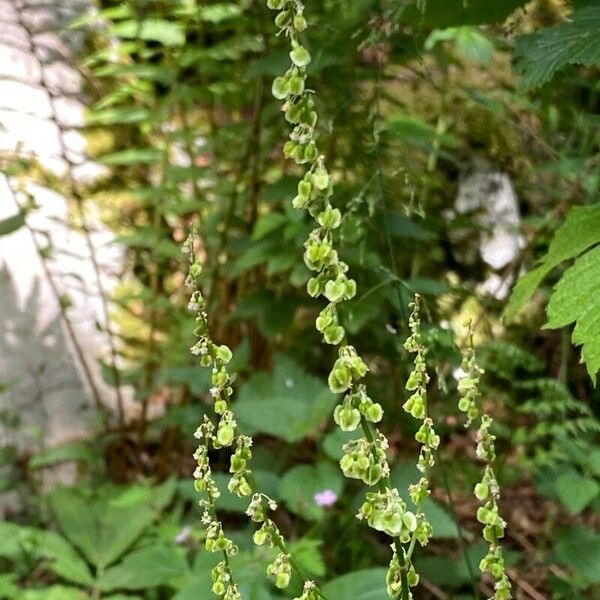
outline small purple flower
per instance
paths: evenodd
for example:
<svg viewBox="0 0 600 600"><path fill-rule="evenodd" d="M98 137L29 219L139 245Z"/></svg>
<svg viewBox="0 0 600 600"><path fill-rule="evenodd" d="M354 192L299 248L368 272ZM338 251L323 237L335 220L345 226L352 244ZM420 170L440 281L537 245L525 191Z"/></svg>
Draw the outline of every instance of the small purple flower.
<svg viewBox="0 0 600 600"><path fill-rule="evenodd" d="M337 500L338 496L333 490L329 489L325 489L325 490L318 492L314 495L314 499L315 503L319 506L326 507L332 506Z"/></svg>

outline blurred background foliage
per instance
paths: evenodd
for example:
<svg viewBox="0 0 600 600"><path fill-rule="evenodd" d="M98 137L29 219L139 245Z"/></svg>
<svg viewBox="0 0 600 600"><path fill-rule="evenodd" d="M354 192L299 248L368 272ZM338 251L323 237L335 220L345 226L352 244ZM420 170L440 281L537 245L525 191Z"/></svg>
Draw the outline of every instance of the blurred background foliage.
<svg viewBox="0 0 600 600"><path fill-rule="evenodd" d="M109 167L109 174L84 192L127 251L125 275L109 302L119 359L100 357L109 384L133 390L138 409L85 440L23 458L7 445L0 450L5 489L18 489L23 507L0 525L0 599L209 598L211 557L201 551L201 532L192 483L192 433L208 405L209 376L190 356L193 322L186 309L185 262L179 249L192 224L201 232L204 285L214 339L235 349L236 409L243 432L255 435L256 474L260 485L283 503L278 519L304 569L325 585L329 599L384 599L382 569L389 549L353 519L363 491L342 477L336 465L345 436L330 426L334 399L324 382L333 357L313 329L319 305L304 293L309 273L301 261L301 248L311 225L291 207L298 174L281 156L285 133L270 83L286 63L285 42L276 38L266 7L258 1L105 0L96 13L72 25L87 30L87 51L81 63L90 107L85 132L91 157ZM429 0L420 4L383 0L317 0L309 4L310 81L322 119L319 131L345 215L341 249L357 280L359 292L343 316L350 340L369 356L371 396L385 408L384 424L394 459L393 482L404 489L414 477L413 425L401 409L410 361L401 345L407 334L408 302L416 291L424 298L431 373L430 406L442 437L441 465L434 475L434 494L427 506L436 536L416 563L424 581L416 598L488 598L489 583L476 577L481 548L471 489L477 477L470 441L456 415L456 373L467 319L473 320L485 377L485 400L497 420L510 572L517 598L600 598L600 397L569 338L569 328L543 329L547 299L562 270L554 268L520 313L503 320L511 284L546 254L552 237L572 207L598 204L600 121L600 5L595 1ZM518 200L519 219L512 234L519 250L497 270L482 258L481 248L494 226L484 205L456 208L462 181L478 172L506 174ZM234 565L248 600L280 598L263 575L269 551L250 547L241 502L225 493L220 504L242 550ZM44 470L66 461L78 463L78 486L41 493L40 478ZM313 495L331 489L339 498L332 507L318 507Z"/></svg>

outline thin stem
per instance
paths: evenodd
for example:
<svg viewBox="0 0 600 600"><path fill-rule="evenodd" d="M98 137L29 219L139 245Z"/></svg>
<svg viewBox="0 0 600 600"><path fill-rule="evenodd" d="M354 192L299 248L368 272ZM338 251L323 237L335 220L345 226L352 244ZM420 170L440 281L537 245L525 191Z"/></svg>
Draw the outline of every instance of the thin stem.
<svg viewBox="0 0 600 600"><path fill-rule="evenodd" d="M400 565L401 581L401 596L402 600L409 600L408 567L408 561L404 551L404 549L399 537L394 537L393 541ZM373 443L374 439L370 424L362 414L361 416L361 426L367 440L371 443ZM378 488L381 493L385 493L387 489L392 489L392 485L390 480L389 475L385 475L378 481Z"/></svg>

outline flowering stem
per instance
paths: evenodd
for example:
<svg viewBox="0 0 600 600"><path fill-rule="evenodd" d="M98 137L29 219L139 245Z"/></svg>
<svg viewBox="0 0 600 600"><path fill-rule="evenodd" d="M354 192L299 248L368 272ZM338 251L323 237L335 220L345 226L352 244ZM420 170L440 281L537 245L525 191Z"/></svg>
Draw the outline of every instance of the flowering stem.
<svg viewBox="0 0 600 600"><path fill-rule="evenodd" d="M401 582L401 596L402 600L408 600L409 587L407 574L407 570L411 554L405 555L404 549L400 539L398 536L393 537L393 543L397 553L400 564ZM363 416L361 419L361 426L367 440L372 444L375 440L369 423ZM378 484L378 488L381 493L385 494L387 490L392 489L392 485L388 474L380 479ZM413 541L417 539L413 534Z"/></svg>

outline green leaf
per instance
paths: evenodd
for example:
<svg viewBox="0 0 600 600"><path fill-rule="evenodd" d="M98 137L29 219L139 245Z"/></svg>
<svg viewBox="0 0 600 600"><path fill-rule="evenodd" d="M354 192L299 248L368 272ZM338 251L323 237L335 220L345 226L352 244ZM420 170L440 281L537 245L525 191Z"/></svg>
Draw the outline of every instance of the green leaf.
<svg viewBox="0 0 600 600"><path fill-rule="evenodd" d="M89 463L93 462L97 456L87 444L80 442L74 442L43 450L33 455L28 462L28 466L33 469L38 469L66 462L75 461Z"/></svg>
<svg viewBox="0 0 600 600"><path fill-rule="evenodd" d="M242 514L247 510L249 501L248 498L240 498L228 491L227 486L230 479L230 475L225 473L214 473L213 476L215 482L222 495L219 499L219 509L224 511ZM253 474L257 483L257 487L262 492L273 498L277 498L278 494L279 481L279 477L275 474L269 471L257 469L253 469ZM198 494L193 487L193 482L186 482L186 488L191 492L190 499L194 501L198 500Z"/></svg>
<svg viewBox="0 0 600 600"><path fill-rule="evenodd" d="M591 246L600 242L600 203L592 206L573 207L568 214L564 224L557 230L551 242L547 253L540 262L539 266L520 279L513 290L509 303L505 311L505 318L513 319L529 300L542 281L551 270L562 262L575 257Z"/></svg>
<svg viewBox="0 0 600 600"><path fill-rule="evenodd" d="M563 532L559 537L554 549L558 560L569 567L577 574L584 578L590 583L600 583L600 534L590 529L581 527L573 527Z"/></svg>
<svg viewBox="0 0 600 600"><path fill-rule="evenodd" d="M20 588L16 585L17 577L17 573L4 573L0 575L0 598L9 600L17 597L18 593L20 592Z"/></svg>
<svg viewBox="0 0 600 600"><path fill-rule="evenodd" d="M373 568L350 573L334 579L323 586L323 592L328 598L332 599L373 600L389 600L386 589L385 581L387 570L383 568Z"/></svg>
<svg viewBox="0 0 600 600"><path fill-rule="evenodd" d="M18 600L88 600L89 596L84 591L74 588L67 587L60 585L53 585L38 589L29 589L25 590L18 596Z"/></svg>
<svg viewBox="0 0 600 600"><path fill-rule="evenodd" d="M267 338L273 338L290 327L293 322L294 315L298 305L298 298L291 296L279 296L274 292L263 289L247 295L239 302L235 310L228 317L233 320L244 319L255 319L259 332Z"/></svg>
<svg viewBox="0 0 600 600"><path fill-rule="evenodd" d="M210 371L204 368L197 366L186 366L176 367L165 367L161 372L161 382L166 384L187 386L194 396L199 396L207 392L211 385L211 380Z"/></svg>
<svg viewBox="0 0 600 600"><path fill-rule="evenodd" d="M430 521L433 527L433 538L450 539L459 537L459 532L457 524L443 505L439 502L431 498L427 498L423 505L425 514ZM410 498L407 491L410 484L418 481L420 475L414 463L408 462L403 462L396 465L392 470L390 477L392 485L397 488L405 501L410 504Z"/></svg>
<svg viewBox="0 0 600 600"><path fill-rule="evenodd" d="M110 591L117 589L125 589L129 590L144 589L167 584L180 577L187 571L188 566L183 554L183 550L173 546L157 545L146 547L125 556L119 564L107 570L100 582L101 590Z"/></svg>
<svg viewBox="0 0 600 600"><path fill-rule="evenodd" d="M570 471L558 477L555 482L555 490L559 498L572 515L578 514L582 511L597 497L600 492L600 486L595 480L585 477L574 471Z"/></svg>
<svg viewBox="0 0 600 600"><path fill-rule="evenodd" d="M244 600L279 600L281 596L275 596L270 592L271 586L265 573L265 565L266 559L264 550L252 554L242 552L230 559L235 578L240 587L241 594ZM172 600L191 600L208 599L207 590L211 589L212 583L210 571L217 561L215 557L204 552L200 552L194 566L194 572L182 587Z"/></svg>
<svg viewBox="0 0 600 600"><path fill-rule="evenodd" d="M25 223L26 211L19 211L18 213L12 216L2 220L0 220L0 236L8 235L16 231L22 227Z"/></svg>
<svg viewBox="0 0 600 600"><path fill-rule="evenodd" d="M485 65L489 63L493 55L494 47L488 38L480 32L475 27L465 26L460 27L454 27L445 29L435 30L430 34L425 43L425 49L430 50L439 42L450 41L454 41L458 51L466 57Z"/></svg>
<svg viewBox="0 0 600 600"><path fill-rule="evenodd" d="M89 124L110 125L117 125L137 123L149 120L155 115L151 110L145 107L137 106L123 106L119 107L112 107L101 110L96 110L90 115Z"/></svg>
<svg viewBox="0 0 600 600"><path fill-rule="evenodd" d="M90 562L98 567L105 567L120 557L152 522L155 513L148 507L141 505L122 507L116 507L101 501L91 502L72 489L60 488L51 493L50 503L62 530L68 539L83 552Z"/></svg>
<svg viewBox="0 0 600 600"><path fill-rule="evenodd" d="M231 3L217 3L201 7L199 7L197 14L201 20L209 22L216 23L236 17L241 14L241 8L237 4Z"/></svg>
<svg viewBox="0 0 600 600"><path fill-rule="evenodd" d="M333 460L338 461L344 456L343 445L349 441L356 439L356 432L345 432L336 427L333 431L327 434L323 440L322 444L325 454Z"/></svg>
<svg viewBox="0 0 600 600"><path fill-rule="evenodd" d="M523 74L522 85L527 88L536 87L551 79L555 72L569 64L578 64L591 66L600 62L600 6L596 5L582 8L574 11L570 17L570 21L551 27L541 29L531 34L522 36L517 40L516 51L516 69Z"/></svg>
<svg viewBox="0 0 600 600"><path fill-rule="evenodd" d="M322 519L326 513L325 509L317 504L315 500L315 494L327 490L331 490L339 496L343 488L343 477L338 466L328 462L322 462L316 465L300 465L293 468L285 474L281 481L280 488L280 496L291 511L302 516L306 519L316 521Z"/></svg>
<svg viewBox="0 0 600 600"><path fill-rule="evenodd" d="M22 557L23 551L23 547L32 540L32 535L29 529L7 521L0 521L0 556L14 561Z"/></svg>
<svg viewBox="0 0 600 600"><path fill-rule="evenodd" d="M153 18L144 17L143 19L129 20L120 22L112 25L111 30L111 35L127 39L138 39L158 42L166 46L182 46L185 42L185 36L180 23Z"/></svg>
<svg viewBox="0 0 600 600"><path fill-rule="evenodd" d="M62 578L70 582L85 586L93 586L94 580L87 565L72 546L63 538L59 535L50 531L39 532L39 542L38 551L40 555L50 559L50 570Z"/></svg>
<svg viewBox="0 0 600 600"><path fill-rule="evenodd" d="M457 48L460 53L474 61L484 65L489 64L493 55L494 47L491 41L474 27L459 27L457 33L455 40Z"/></svg>
<svg viewBox="0 0 600 600"><path fill-rule="evenodd" d="M586 364L588 373L593 381L600 368L600 245L580 257L564 274L554 288L547 310L549 320L544 328L558 328L576 322L572 335L573 344L582 346L582 359Z"/></svg>
<svg viewBox="0 0 600 600"><path fill-rule="evenodd" d="M327 570L323 555L321 551L321 547L324 541L317 539L310 539L306 538L290 544L290 552L302 569L312 575L319 577L325 576Z"/></svg>
<svg viewBox="0 0 600 600"><path fill-rule="evenodd" d="M137 164L144 164L157 162L162 158L163 154L162 150L155 148L133 148L102 155L104 156L99 157L99 161L107 165L114 166L127 166Z"/></svg>
<svg viewBox="0 0 600 600"><path fill-rule="evenodd" d="M248 434L265 433L292 443L297 442L309 435L317 432L320 426L328 417L335 402L335 398L323 381L308 374L292 360L284 356L278 356L272 375L261 373L255 374L240 390L236 408L236 414L243 431Z"/></svg>
<svg viewBox="0 0 600 600"><path fill-rule="evenodd" d="M258 240L264 237L273 231L282 227L288 222L288 218L283 213L271 212L260 217L255 223L252 235L252 240Z"/></svg>

